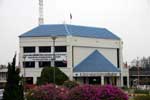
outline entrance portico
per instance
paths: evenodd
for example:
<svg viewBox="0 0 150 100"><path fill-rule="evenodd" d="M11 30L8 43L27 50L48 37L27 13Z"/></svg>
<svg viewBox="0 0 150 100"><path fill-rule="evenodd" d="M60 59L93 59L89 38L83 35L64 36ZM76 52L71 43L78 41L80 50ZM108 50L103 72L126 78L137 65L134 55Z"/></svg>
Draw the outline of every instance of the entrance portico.
<svg viewBox="0 0 150 100"><path fill-rule="evenodd" d="M108 84L115 85L119 86L120 84L120 72L118 68L116 67L100 53L100 52L96 50L91 54L84 60L74 68L74 73L73 75L75 79L76 80L81 83L86 84L98 84L103 85Z"/></svg>
<svg viewBox="0 0 150 100"><path fill-rule="evenodd" d="M91 76L93 75L89 73L84 74L86 73L82 74L84 73L80 74L82 73L74 73L74 76L75 80L81 82L79 83L88 84L98 84L102 85L109 84L119 86L120 84L120 78L119 73L117 73L113 74L115 73L110 74L110 72L108 76L107 74L109 73L105 73L105 75L103 75L104 73L97 74L97 76L95 73L95 76Z"/></svg>

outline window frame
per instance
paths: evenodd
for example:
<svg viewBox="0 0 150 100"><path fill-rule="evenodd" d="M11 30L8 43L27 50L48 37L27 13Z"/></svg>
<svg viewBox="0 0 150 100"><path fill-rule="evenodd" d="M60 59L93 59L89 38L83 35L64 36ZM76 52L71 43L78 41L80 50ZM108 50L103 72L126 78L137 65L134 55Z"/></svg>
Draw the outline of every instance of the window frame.
<svg viewBox="0 0 150 100"><path fill-rule="evenodd" d="M67 52L67 46L55 46L55 48L54 48L56 53L63 52ZM58 47L66 47L63 49L58 49Z"/></svg>
<svg viewBox="0 0 150 100"><path fill-rule="evenodd" d="M38 47L39 53L51 53L51 46L40 46ZM44 49L49 48L49 51L42 51L42 49L46 48ZM40 50L40 48L41 48L41 49Z"/></svg>
<svg viewBox="0 0 150 100"><path fill-rule="evenodd" d="M23 68L35 68L35 61L24 61L23 64ZM27 66L26 67L26 63L33 63L31 65L33 64L33 66ZM28 64L28 65L29 65L30 64Z"/></svg>
<svg viewBox="0 0 150 100"><path fill-rule="evenodd" d="M23 49L23 53L35 53L36 50L35 46L24 46ZM31 50L27 51L29 50L24 50L28 48L34 48L34 49L30 51Z"/></svg>
<svg viewBox="0 0 150 100"><path fill-rule="evenodd" d="M51 61L39 61L38 64L39 64L39 68L50 67L51 65ZM41 64L39 63L43 63L46 62L50 64L47 66L40 66Z"/></svg>
<svg viewBox="0 0 150 100"><path fill-rule="evenodd" d="M65 64L65 61L56 61L55 62L55 67L67 67L67 61ZM63 65L66 65L64 66L58 66L58 64L56 64L56 63L60 62L58 63L62 62Z"/></svg>

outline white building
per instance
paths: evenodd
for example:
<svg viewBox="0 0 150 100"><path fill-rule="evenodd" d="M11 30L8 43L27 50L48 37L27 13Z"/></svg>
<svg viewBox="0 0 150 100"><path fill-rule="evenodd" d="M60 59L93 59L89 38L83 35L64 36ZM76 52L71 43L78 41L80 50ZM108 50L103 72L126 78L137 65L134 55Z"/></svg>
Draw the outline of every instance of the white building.
<svg viewBox="0 0 150 100"><path fill-rule="evenodd" d="M0 65L0 90L2 87L3 89L5 85L7 78L6 80L7 75L7 71L8 71L7 67L3 65Z"/></svg>
<svg viewBox="0 0 150 100"><path fill-rule="evenodd" d="M55 67L59 67L70 79L71 80L76 80L81 83L98 84L111 84L119 86L128 86L129 81L128 83L129 77L128 72L124 72L123 66L122 47L122 43L121 39L114 34L108 30L104 28L100 28L83 26L63 24L54 24L50 25L41 25L19 36L20 40L20 57L19 57L21 69L21 73L27 78L27 82L30 83L36 83L38 77L40 77L41 72L42 68L47 66L51 66L54 50L54 44L55 46ZM52 37L56 37L55 41L53 41ZM23 61L24 62L25 70L23 67Z"/></svg>

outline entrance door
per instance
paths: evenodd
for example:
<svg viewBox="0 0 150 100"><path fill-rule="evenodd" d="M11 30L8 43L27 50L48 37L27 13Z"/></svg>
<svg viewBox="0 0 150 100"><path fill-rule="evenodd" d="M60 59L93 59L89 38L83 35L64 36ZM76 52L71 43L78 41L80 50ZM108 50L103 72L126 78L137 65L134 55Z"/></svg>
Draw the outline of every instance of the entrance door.
<svg viewBox="0 0 150 100"><path fill-rule="evenodd" d="M99 77L89 77L89 84L101 84L101 78Z"/></svg>

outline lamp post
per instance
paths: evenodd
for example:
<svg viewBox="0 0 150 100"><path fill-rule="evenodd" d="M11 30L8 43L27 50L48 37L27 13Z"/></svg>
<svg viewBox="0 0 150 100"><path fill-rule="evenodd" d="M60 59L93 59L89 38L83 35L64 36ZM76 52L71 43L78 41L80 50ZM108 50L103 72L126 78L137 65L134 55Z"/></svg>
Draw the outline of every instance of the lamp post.
<svg viewBox="0 0 150 100"><path fill-rule="evenodd" d="M55 43L56 37L54 36L51 37L53 41L53 52L52 56L53 54L51 62L51 66L54 67L53 70L53 82L55 85ZM54 96L58 94L54 94L53 99L54 100L57 98Z"/></svg>
<svg viewBox="0 0 150 100"><path fill-rule="evenodd" d="M140 71L139 65L139 61L137 56L137 62L138 74L138 87L140 84L140 75L139 77L140 73L139 71Z"/></svg>
<svg viewBox="0 0 150 100"><path fill-rule="evenodd" d="M25 95L25 91L26 79L25 80L26 73L25 66L25 62L26 56L24 54L23 59L23 72L24 70L23 75L23 84L24 96L25 100L26 99Z"/></svg>
<svg viewBox="0 0 150 100"><path fill-rule="evenodd" d="M53 43L53 55L52 53L53 56L52 57L51 66L54 67L53 78L53 82L55 85L55 43L56 37L54 36L52 37Z"/></svg>
<svg viewBox="0 0 150 100"><path fill-rule="evenodd" d="M23 59L23 64L24 74L23 72L24 79L23 77L24 81L23 79L23 84L25 87L25 78L26 74L25 67L25 62L26 56L24 54Z"/></svg>

